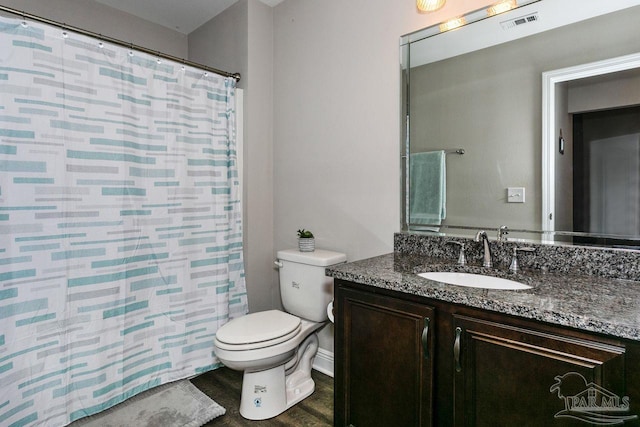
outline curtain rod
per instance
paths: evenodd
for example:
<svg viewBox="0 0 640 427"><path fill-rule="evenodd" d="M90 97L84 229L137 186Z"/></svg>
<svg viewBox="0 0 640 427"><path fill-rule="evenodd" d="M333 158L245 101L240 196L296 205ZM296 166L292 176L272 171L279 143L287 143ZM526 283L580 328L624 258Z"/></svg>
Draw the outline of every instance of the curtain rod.
<svg viewBox="0 0 640 427"><path fill-rule="evenodd" d="M153 50L117 39L69 25L52 20L0 5L0 11L7 12L21 17L24 19L28 19L55 26L87 36L96 38L103 41L140 51L149 54L190 66L198 68L224 76L234 78L238 83L241 77L240 73L231 73L181 58L176 57L168 54Z"/></svg>

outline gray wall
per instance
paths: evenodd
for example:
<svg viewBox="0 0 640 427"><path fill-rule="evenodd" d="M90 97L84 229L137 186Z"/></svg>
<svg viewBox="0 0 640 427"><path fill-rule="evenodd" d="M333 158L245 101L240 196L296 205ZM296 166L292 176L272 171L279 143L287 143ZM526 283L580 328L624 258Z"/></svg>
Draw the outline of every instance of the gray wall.
<svg viewBox="0 0 640 427"><path fill-rule="evenodd" d="M275 8L274 141L275 169L275 244L277 248L295 247L296 229L305 228L314 231L317 247L344 252L351 261L392 251L393 232L399 230L399 36L411 29L412 18L418 18L414 2L397 3L386 0L351 0L347 2L333 0L320 2L287 0Z"/></svg>
<svg viewBox="0 0 640 427"><path fill-rule="evenodd" d="M249 5L248 0L240 0L206 23L188 35L188 56L190 60L224 70L232 72L240 72L242 77L237 87L246 88L248 60L248 11Z"/></svg>
<svg viewBox="0 0 640 427"><path fill-rule="evenodd" d="M92 0L0 0L1 5L21 11L107 36L123 41L181 58L187 58L187 36L171 29L136 17L96 2Z"/></svg>
<svg viewBox="0 0 640 427"><path fill-rule="evenodd" d="M618 73L605 79L593 78L571 84L568 90L568 112L575 113L622 107L627 106L640 105L640 70L636 69Z"/></svg>
<svg viewBox="0 0 640 427"><path fill-rule="evenodd" d="M275 253L274 242L274 198L273 111L273 9L256 0L249 0L248 21L248 61L246 121L249 127L246 133L246 152L245 162L247 195L244 207L249 210L245 227L248 244L245 251L248 260L247 269L247 281L250 291L254 289L254 294L249 294L249 303L251 311L280 307L280 302L277 272L274 268Z"/></svg>

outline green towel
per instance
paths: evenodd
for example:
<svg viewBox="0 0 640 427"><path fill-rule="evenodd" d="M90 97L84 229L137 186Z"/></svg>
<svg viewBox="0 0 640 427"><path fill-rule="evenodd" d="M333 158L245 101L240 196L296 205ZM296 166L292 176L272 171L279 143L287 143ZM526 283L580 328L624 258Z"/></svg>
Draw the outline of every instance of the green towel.
<svg viewBox="0 0 640 427"><path fill-rule="evenodd" d="M425 152L415 153L410 155L410 163L409 202L410 206L409 213L410 224L436 225L440 225L442 220L446 218L446 177L445 152L441 150L439 151Z"/></svg>

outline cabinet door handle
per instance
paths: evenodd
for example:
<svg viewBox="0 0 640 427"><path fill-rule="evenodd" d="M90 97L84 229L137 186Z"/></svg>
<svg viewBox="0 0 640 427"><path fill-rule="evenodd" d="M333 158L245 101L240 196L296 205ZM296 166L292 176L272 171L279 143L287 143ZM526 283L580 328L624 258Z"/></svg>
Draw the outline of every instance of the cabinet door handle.
<svg viewBox="0 0 640 427"><path fill-rule="evenodd" d="M455 368L456 372L461 372L462 369L460 361L461 342L460 344L462 330L460 327L456 327L455 334L454 349L453 347L454 354Z"/></svg>
<svg viewBox="0 0 640 427"><path fill-rule="evenodd" d="M424 319L424 327L422 333L421 339L423 350L424 359L429 359L429 353L428 338L430 319L426 317Z"/></svg>

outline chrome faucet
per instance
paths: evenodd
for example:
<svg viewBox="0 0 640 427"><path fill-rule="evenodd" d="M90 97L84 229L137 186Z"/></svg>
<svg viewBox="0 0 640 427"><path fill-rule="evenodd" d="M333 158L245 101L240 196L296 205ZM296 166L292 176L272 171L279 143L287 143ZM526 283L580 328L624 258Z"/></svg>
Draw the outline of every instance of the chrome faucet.
<svg viewBox="0 0 640 427"><path fill-rule="evenodd" d="M536 249L532 247L514 247L513 250L513 255L509 270L515 273L519 271L520 269L519 265L518 264L517 253L520 252L534 252Z"/></svg>
<svg viewBox="0 0 640 427"><path fill-rule="evenodd" d="M489 243L487 235L485 231L482 230L477 232L474 241L478 242L482 241L483 245L483 266L488 268L492 267L492 263L491 254Z"/></svg>
<svg viewBox="0 0 640 427"><path fill-rule="evenodd" d="M450 240L452 241L447 241L444 243L449 244L454 244L459 246L460 250L458 259L457 264L461 266L465 266L466 264L465 251L465 244L461 242Z"/></svg>

